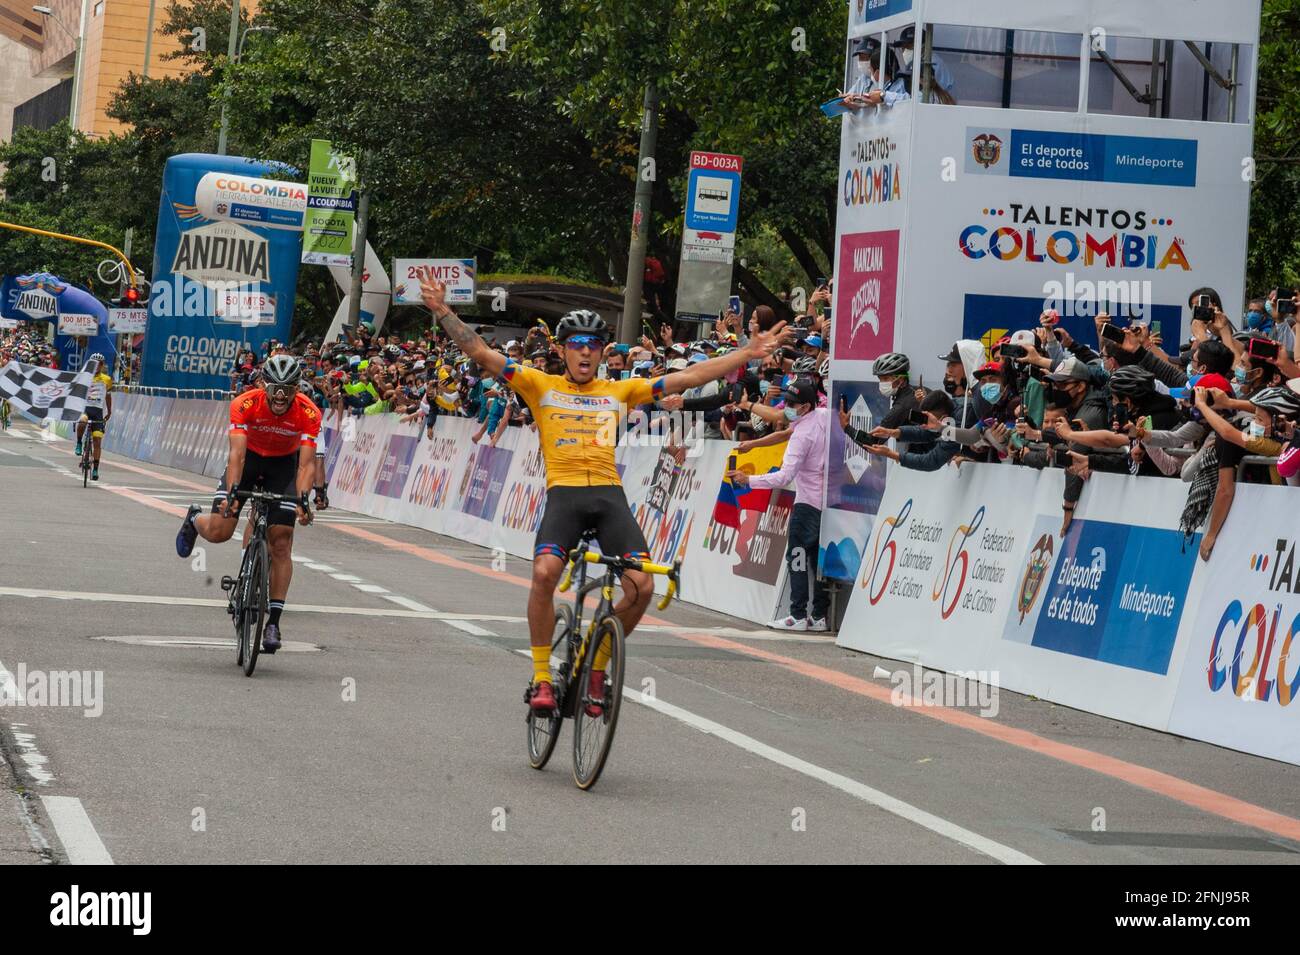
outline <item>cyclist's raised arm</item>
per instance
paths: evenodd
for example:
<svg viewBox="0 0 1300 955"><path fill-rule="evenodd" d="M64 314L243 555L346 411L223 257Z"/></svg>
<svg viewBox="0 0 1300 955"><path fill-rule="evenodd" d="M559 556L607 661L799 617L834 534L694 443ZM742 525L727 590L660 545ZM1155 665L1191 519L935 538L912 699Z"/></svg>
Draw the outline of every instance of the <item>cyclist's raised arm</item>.
<svg viewBox="0 0 1300 955"><path fill-rule="evenodd" d="M780 322L768 332L759 332L749 340L748 344L727 354L692 365L687 370L666 375L661 389L662 394L676 394L725 376L745 366L749 361L762 359L773 353L780 344L785 322Z"/></svg>
<svg viewBox="0 0 1300 955"><path fill-rule="evenodd" d="M480 336L467 326L445 303L445 285L434 278L421 278L422 301L433 313L435 318L459 349L492 375L500 375L505 369L506 357L487 346Z"/></svg>

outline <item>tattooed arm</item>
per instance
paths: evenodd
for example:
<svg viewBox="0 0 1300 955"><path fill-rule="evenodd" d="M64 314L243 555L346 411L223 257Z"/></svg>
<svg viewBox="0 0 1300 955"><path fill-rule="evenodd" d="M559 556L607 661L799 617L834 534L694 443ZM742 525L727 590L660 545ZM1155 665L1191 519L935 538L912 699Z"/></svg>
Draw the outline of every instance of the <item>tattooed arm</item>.
<svg viewBox="0 0 1300 955"><path fill-rule="evenodd" d="M445 285L434 278L423 278L421 282L421 296L424 303L433 313L435 318L459 349L487 372L494 376L499 375L504 371L506 360L505 356L488 347L479 335L467 326L445 303Z"/></svg>

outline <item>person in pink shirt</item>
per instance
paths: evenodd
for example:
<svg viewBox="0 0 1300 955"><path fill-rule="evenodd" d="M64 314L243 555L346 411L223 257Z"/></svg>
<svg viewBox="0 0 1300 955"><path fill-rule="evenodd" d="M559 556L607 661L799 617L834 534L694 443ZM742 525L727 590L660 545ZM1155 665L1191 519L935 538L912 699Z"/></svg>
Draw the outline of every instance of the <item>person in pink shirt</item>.
<svg viewBox="0 0 1300 955"><path fill-rule="evenodd" d="M785 416L791 423L791 435L780 470L767 474L751 476L739 470L728 471L727 476L735 484L756 489L778 489L794 481L796 497L789 525L787 559L790 571L790 614L769 624L772 628L799 631L826 631L829 594L825 582L817 578L820 522L825 490L825 473L829 416L827 408L818 406L818 391L810 378L800 377L791 382L785 393ZM810 574L812 595L809 608Z"/></svg>

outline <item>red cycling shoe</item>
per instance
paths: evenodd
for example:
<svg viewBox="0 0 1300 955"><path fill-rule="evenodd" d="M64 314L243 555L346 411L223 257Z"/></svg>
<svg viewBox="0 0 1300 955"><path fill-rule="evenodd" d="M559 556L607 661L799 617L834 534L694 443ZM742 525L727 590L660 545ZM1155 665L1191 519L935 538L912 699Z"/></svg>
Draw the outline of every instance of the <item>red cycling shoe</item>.
<svg viewBox="0 0 1300 955"><path fill-rule="evenodd" d="M541 682L533 686L529 702L530 708L534 711L553 711L556 707L556 703L551 682Z"/></svg>
<svg viewBox="0 0 1300 955"><path fill-rule="evenodd" d="M586 715L593 718L599 718L604 713L604 687L605 671L593 670L591 674L588 693L589 701L585 708Z"/></svg>

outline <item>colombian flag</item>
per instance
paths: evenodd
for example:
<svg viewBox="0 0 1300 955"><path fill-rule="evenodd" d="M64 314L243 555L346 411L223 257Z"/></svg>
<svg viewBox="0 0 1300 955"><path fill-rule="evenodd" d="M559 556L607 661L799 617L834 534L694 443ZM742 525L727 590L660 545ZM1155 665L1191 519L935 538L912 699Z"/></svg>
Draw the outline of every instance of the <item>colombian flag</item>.
<svg viewBox="0 0 1300 955"><path fill-rule="evenodd" d="M766 511L773 491L765 489L760 490L736 485L724 478L721 483L713 515L715 523L734 528L740 528L740 511L745 510ZM759 475L779 470L788 441L772 446L756 448L736 456L736 469L751 475Z"/></svg>

